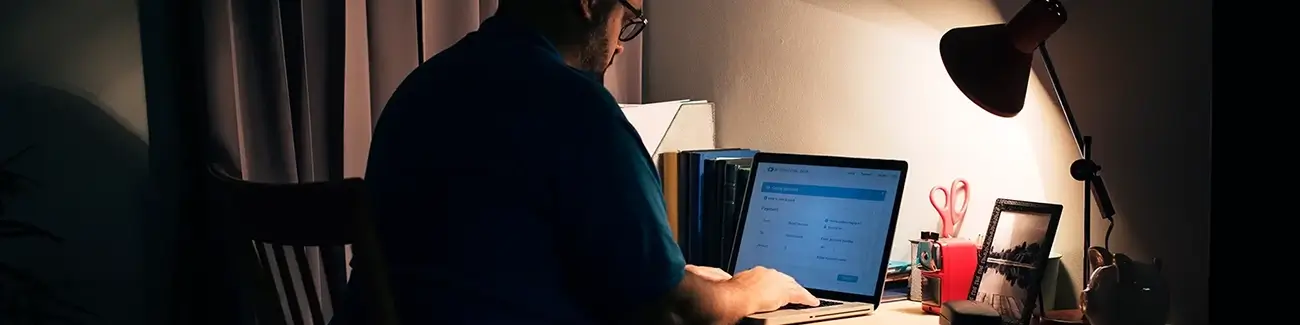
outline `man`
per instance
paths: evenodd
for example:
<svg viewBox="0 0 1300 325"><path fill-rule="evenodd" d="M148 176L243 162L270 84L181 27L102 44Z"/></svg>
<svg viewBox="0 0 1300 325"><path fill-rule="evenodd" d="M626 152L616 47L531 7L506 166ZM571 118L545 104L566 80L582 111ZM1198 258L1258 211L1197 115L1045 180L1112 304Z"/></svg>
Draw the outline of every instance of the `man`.
<svg viewBox="0 0 1300 325"><path fill-rule="evenodd" d="M404 325L439 324L535 324L732 323L751 313L775 309L790 303L815 305L818 301L787 275L761 267L731 276L720 270L686 265L666 225L665 208L656 171L638 136L600 80L622 48L621 42L634 39L644 26L640 0L500 0L499 11L476 31L420 66L395 91L375 129L366 177L373 191L378 236L388 263L396 311Z"/></svg>

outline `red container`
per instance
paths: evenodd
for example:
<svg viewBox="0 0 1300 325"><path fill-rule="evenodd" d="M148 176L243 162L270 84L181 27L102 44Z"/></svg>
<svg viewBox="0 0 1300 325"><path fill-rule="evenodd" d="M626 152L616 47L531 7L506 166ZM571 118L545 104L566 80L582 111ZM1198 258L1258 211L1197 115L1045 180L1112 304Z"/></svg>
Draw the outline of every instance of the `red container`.
<svg viewBox="0 0 1300 325"><path fill-rule="evenodd" d="M930 263L921 268L922 288L922 309L927 313L938 315L941 313L941 306L946 302L956 300L967 300L977 265L978 247L975 243L965 239L957 238L942 238L930 242L929 249L917 249L923 254L931 254Z"/></svg>

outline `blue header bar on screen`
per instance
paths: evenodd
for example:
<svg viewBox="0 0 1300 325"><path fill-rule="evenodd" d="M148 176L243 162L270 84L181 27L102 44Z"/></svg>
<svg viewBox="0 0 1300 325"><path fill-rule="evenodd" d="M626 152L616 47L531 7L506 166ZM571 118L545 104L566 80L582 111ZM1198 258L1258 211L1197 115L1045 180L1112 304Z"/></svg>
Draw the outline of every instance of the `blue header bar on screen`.
<svg viewBox="0 0 1300 325"><path fill-rule="evenodd" d="M886 191L868 189L810 185L769 182L762 183L761 191L762 193L797 195L822 197L860 200L875 201L884 201Z"/></svg>

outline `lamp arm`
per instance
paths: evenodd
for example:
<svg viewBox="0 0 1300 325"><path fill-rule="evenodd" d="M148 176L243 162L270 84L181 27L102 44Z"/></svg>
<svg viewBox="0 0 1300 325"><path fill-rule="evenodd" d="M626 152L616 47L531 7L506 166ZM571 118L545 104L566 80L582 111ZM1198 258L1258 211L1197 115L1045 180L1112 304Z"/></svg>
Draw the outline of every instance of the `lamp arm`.
<svg viewBox="0 0 1300 325"><path fill-rule="evenodd" d="M1080 166L1093 170L1084 172L1092 175L1091 191L1096 197L1103 219L1112 220L1116 212L1111 198L1103 180L1099 173L1101 167L1092 161L1088 150L1085 146L1084 136L1080 129L1070 106L1047 46L1045 41L1040 42L1037 49L1042 59L1056 98L1070 128L1080 155L1087 166ZM1084 180L1082 175L1074 175L1077 180ZM1073 165L1071 174L1078 174Z"/></svg>
<svg viewBox="0 0 1300 325"><path fill-rule="evenodd" d="M1045 41L1038 44L1038 50L1039 54L1042 59L1056 98L1064 114L1066 120L1072 132L1080 157L1084 157L1084 142L1083 135L1077 124L1076 120L1069 105L1065 92L1061 84L1050 54Z"/></svg>

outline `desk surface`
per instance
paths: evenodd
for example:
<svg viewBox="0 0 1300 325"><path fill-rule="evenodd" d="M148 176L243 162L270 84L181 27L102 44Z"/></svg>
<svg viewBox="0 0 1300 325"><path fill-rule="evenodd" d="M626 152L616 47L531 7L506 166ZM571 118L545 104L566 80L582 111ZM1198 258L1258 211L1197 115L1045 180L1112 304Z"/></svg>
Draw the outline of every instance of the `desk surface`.
<svg viewBox="0 0 1300 325"><path fill-rule="evenodd" d="M922 311L919 302L905 301L896 301L882 304L872 315L841 319L818 323L814 324L821 325L929 325L935 325L939 324L938 316L926 314Z"/></svg>

